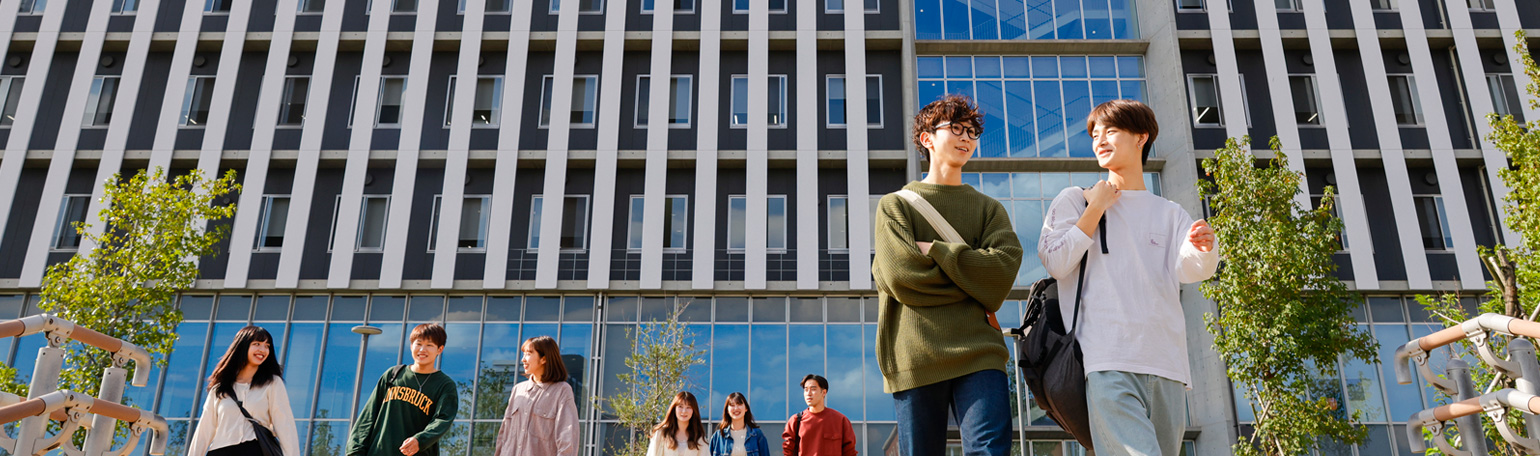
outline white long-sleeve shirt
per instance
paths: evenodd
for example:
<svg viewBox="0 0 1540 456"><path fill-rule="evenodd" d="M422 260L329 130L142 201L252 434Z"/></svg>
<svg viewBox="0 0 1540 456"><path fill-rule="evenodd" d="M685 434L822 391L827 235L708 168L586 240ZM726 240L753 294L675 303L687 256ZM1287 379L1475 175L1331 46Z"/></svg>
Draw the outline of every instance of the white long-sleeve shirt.
<svg viewBox="0 0 1540 456"><path fill-rule="evenodd" d="M279 443L285 456L296 456L300 455L295 421L283 379L276 377L266 385L254 387L247 383L236 383L233 387L236 397L242 401L246 410L252 417L272 431ZM216 393L211 387L187 452L186 456L204 456L210 450L237 444L256 438L254 430L242 414L240 409L233 398L216 398Z"/></svg>
<svg viewBox="0 0 1540 456"><path fill-rule="evenodd" d="M1117 202L1105 212L1107 255L1101 252L1100 241L1076 226L1087 205L1082 190L1074 186L1061 191L1047 211L1037 252L1049 274L1058 280L1059 302L1065 328L1071 328L1081 259L1089 251L1080 317L1076 337L1082 348L1086 372L1117 371L1155 375L1191 385L1184 312L1179 299L1179 284L1203 281L1214 274L1219 260L1218 244L1208 252L1201 252L1186 239L1194 219L1181 206L1147 191L1123 191Z"/></svg>

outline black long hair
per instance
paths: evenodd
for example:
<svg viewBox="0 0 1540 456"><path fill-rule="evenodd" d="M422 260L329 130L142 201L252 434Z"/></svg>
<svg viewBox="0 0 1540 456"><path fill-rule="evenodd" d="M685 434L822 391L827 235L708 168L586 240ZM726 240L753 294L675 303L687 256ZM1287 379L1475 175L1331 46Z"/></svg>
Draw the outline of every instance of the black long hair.
<svg viewBox="0 0 1540 456"><path fill-rule="evenodd" d="M745 396L740 392L733 392L725 399L720 427L723 434L727 434L731 429L734 420L728 411L729 406L736 404L743 404L745 408L744 420L745 422L745 429L759 427L754 418Z"/></svg>
<svg viewBox="0 0 1540 456"><path fill-rule="evenodd" d="M208 378L211 390L220 398L228 397L235 398L233 385L237 382L238 373L247 365L249 346L255 342L265 342L272 345L275 341L266 330L257 326L246 326L239 331L233 341ZM273 379L282 377L282 368L276 360L276 346L258 368L252 379L251 386L262 386L270 383Z"/></svg>

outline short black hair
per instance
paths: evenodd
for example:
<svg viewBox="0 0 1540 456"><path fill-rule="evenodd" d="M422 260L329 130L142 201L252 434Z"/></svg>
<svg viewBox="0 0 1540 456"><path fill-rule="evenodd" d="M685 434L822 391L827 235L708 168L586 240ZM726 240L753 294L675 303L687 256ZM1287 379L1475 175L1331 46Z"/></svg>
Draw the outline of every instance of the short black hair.
<svg viewBox="0 0 1540 456"><path fill-rule="evenodd" d="M814 374L807 374L802 380L799 384L799 386L805 386L805 383L810 380L815 380L818 384L821 389L828 390L829 386L827 379L825 377Z"/></svg>
<svg viewBox="0 0 1540 456"><path fill-rule="evenodd" d="M416 326L410 334L409 341L414 342L420 340L431 342L441 348L445 346L447 339L447 335L444 327L440 325L432 323L424 323Z"/></svg>
<svg viewBox="0 0 1540 456"><path fill-rule="evenodd" d="M1142 149L1142 164L1147 164L1152 147L1159 132L1159 128L1155 113L1150 107L1140 101L1128 99L1117 99L1101 103L1095 107L1087 118L1086 123L1087 134L1091 134L1098 122L1107 127L1115 127L1136 134L1148 134L1148 138Z"/></svg>

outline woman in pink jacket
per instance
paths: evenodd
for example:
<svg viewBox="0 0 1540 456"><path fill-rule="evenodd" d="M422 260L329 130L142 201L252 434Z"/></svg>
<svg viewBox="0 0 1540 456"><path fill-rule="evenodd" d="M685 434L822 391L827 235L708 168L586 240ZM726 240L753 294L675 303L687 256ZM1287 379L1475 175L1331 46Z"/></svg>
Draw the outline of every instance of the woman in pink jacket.
<svg viewBox="0 0 1540 456"><path fill-rule="evenodd" d="M567 383L568 373L561 360L559 346L549 335L527 339L521 347L523 355L521 363L529 379L514 386L496 441L495 456L575 456L578 452L578 418L574 394L571 386Z"/></svg>

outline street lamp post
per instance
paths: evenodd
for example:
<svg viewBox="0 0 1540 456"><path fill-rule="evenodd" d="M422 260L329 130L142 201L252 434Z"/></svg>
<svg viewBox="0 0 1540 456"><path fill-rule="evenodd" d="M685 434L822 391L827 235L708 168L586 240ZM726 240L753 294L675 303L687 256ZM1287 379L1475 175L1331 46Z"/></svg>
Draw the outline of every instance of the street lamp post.
<svg viewBox="0 0 1540 456"><path fill-rule="evenodd" d="M350 419L350 424L358 418L359 412L358 407L361 391L361 385L365 358L367 354L367 340L369 336L382 334L383 330L378 327L367 325L359 325L351 328L351 331L361 335L361 341L355 377L354 393L352 403L352 411Z"/></svg>

